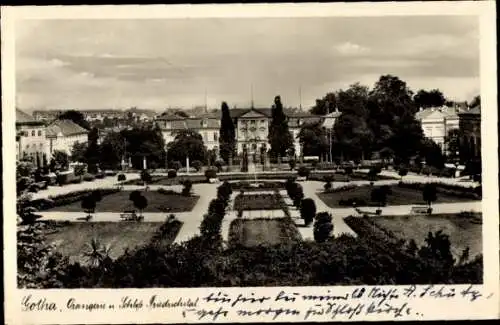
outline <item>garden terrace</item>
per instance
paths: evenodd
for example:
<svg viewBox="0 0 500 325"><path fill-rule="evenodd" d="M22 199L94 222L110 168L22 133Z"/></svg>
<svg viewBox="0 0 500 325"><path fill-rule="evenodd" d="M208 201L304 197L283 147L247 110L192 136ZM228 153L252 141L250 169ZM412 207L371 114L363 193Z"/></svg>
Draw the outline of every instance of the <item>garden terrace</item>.
<svg viewBox="0 0 500 325"><path fill-rule="evenodd" d="M342 189L338 189L330 190L326 192L318 193L318 197L328 206L331 208L335 208L348 206L352 206L352 201L355 200L357 206L378 206L378 202L371 202L371 192L377 186L365 185L353 187L347 186ZM423 204L427 204L423 199L422 190L419 188L404 187L397 185L389 185L389 189L391 190L391 194L388 194L386 204L389 205L400 205ZM467 202L473 200L469 197L459 196L451 193L438 192L436 203Z"/></svg>
<svg viewBox="0 0 500 325"><path fill-rule="evenodd" d="M257 194L238 194L234 200L233 209L237 211L254 210L281 210L282 206L281 195L278 193L261 193Z"/></svg>
<svg viewBox="0 0 500 325"><path fill-rule="evenodd" d="M151 244L167 246L173 242L183 224L177 220L169 224L164 224L157 222L143 222L139 223L117 222L99 222L95 223L71 222L45 222L46 227L45 230L46 242L55 245L56 251L70 258L70 262L77 262L85 264L87 259L84 253L89 247L93 238L97 239L100 244L104 247L109 247L109 255L113 260L127 252Z"/></svg>
<svg viewBox="0 0 500 325"><path fill-rule="evenodd" d="M256 219L236 219L231 222L229 233L229 244L234 247L237 246L252 247L261 245L265 245L269 246L288 243L297 242L301 241L301 236L297 229L295 224L291 218L260 218Z"/></svg>
<svg viewBox="0 0 500 325"><path fill-rule="evenodd" d="M196 204L199 198L198 196L184 196L179 193L175 193L168 191L158 190L160 191L144 191L140 193L147 198L148 205L142 212L169 212L174 213L191 211ZM132 191L120 191L102 197L101 201L97 203L95 211L98 212L121 212L131 210L136 210L132 202L129 198ZM82 210L81 204L82 196L78 201L74 201L68 204L52 208L50 211L81 212Z"/></svg>

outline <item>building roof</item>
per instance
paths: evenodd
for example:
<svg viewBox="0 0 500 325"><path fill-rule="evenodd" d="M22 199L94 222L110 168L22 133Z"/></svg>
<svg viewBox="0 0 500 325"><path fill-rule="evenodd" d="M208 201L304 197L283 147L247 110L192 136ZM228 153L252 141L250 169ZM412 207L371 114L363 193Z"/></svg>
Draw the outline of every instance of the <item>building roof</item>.
<svg viewBox="0 0 500 325"><path fill-rule="evenodd" d="M19 109L16 109L16 123L29 123L37 121L32 117L32 116L25 112Z"/></svg>
<svg viewBox="0 0 500 325"><path fill-rule="evenodd" d="M466 115L470 116L471 115L480 116L481 114L481 106L479 105L477 106L476 106L467 110L465 110L459 113L459 115Z"/></svg>
<svg viewBox="0 0 500 325"><path fill-rule="evenodd" d="M70 120L55 120L48 126L46 132L47 136L52 137L57 137L60 133L64 136L68 136L84 134L88 134L88 130L87 130L79 125Z"/></svg>

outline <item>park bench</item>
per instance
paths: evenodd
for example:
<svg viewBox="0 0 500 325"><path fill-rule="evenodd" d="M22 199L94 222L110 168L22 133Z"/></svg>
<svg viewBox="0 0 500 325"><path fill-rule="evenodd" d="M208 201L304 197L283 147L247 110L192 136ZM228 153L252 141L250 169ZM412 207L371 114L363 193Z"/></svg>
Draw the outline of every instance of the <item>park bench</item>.
<svg viewBox="0 0 500 325"><path fill-rule="evenodd" d="M433 209L425 206L414 206L413 208L412 206L410 213L413 214L431 214Z"/></svg>
<svg viewBox="0 0 500 325"><path fill-rule="evenodd" d="M135 211L125 211L119 215L122 221L141 221L145 218L142 216L138 216Z"/></svg>

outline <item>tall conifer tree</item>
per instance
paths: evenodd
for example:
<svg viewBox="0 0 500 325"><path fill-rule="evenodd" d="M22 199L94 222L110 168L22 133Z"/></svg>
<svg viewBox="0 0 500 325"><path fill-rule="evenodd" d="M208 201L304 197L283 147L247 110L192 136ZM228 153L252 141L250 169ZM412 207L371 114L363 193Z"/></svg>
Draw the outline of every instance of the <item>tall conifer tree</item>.
<svg viewBox="0 0 500 325"><path fill-rule="evenodd" d="M235 148L235 127L233 123L232 119L230 115L229 108L226 102L223 102L221 106L221 121L219 143L220 141L220 155L224 161L228 162L229 156L234 154Z"/></svg>
<svg viewBox="0 0 500 325"><path fill-rule="evenodd" d="M286 155L288 150L293 146L293 139L288 126L288 121L283 109L280 96L279 95L274 98L274 104L272 110L272 120L270 125L268 138L271 148L271 153L276 157L280 157Z"/></svg>

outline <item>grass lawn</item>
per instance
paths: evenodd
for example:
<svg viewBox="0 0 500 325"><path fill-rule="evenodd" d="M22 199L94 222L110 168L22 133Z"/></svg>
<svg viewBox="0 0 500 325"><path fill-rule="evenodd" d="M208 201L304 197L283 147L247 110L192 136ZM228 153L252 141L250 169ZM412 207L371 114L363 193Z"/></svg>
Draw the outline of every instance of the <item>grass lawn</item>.
<svg viewBox="0 0 500 325"><path fill-rule="evenodd" d="M266 194L260 193L262 194L240 194L235 197L233 208L235 211L246 210L278 210L282 209L280 201L281 195L273 193Z"/></svg>
<svg viewBox="0 0 500 325"><path fill-rule="evenodd" d="M142 191L141 193L148 199L148 205L143 212L169 212L174 213L191 211L196 204L199 198L198 196L183 196L180 194L163 194L156 191ZM104 196L103 196L101 201L97 203L96 212L121 212L135 209L132 202L129 198L131 191L121 191L116 193ZM55 207L48 211L80 212L83 211L81 205L81 200L67 205Z"/></svg>
<svg viewBox="0 0 500 325"><path fill-rule="evenodd" d="M328 193L318 193L319 198L327 205L332 208L346 207L339 204L339 200L345 200L357 198L357 199L365 201L368 205L377 206L376 202L371 202L371 190L376 187L369 186L360 186L343 191ZM396 205L427 204L423 200L422 191L414 189L401 187L394 185L390 186L393 193L387 196L387 206ZM471 199L438 193L436 203L464 202L471 201Z"/></svg>
<svg viewBox="0 0 500 325"><path fill-rule="evenodd" d="M434 232L441 230L448 235L452 246L452 252L457 259L465 248L469 246L471 258L482 253L482 224L477 221L482 219L480 212L472 219L461 217L457 214L423 215L395 216L387 216L375 217L371 219L378 225L392 232L397 236L406 240L414 239L419 247L425 245L424 241L429 231Z"/></svg>
<svg viewBox="0 0 500 325"><path fill-rule="evenodd" d="M149 243L156 232L160 230L162 223L158 222L98 222L92 223L76 222L74 223L67 223L54 227L50 227L55 231L48 231L46 235L47 242L52 243L56 246L56 250L62 254L69 257L71 262L75 262L86 263L86 257L83 255L91 241L95 237L102 245L110 247L110 258L115 259L123 254L127 248L130 251L134 249L145 245ZM163 234L161 244L170 244L175 239L182 224L176 223Z"/></svg>
<svg viewBox="0 0 500 325"><path fill-rule="evenodd" d="M276 218L274 219L236 219L231 222L229 233L230 242L234 245L239 244L248 247L263 245L274 245L282 243L301 241L301 236L296 227L294 222L289 218Z"/></svg>

